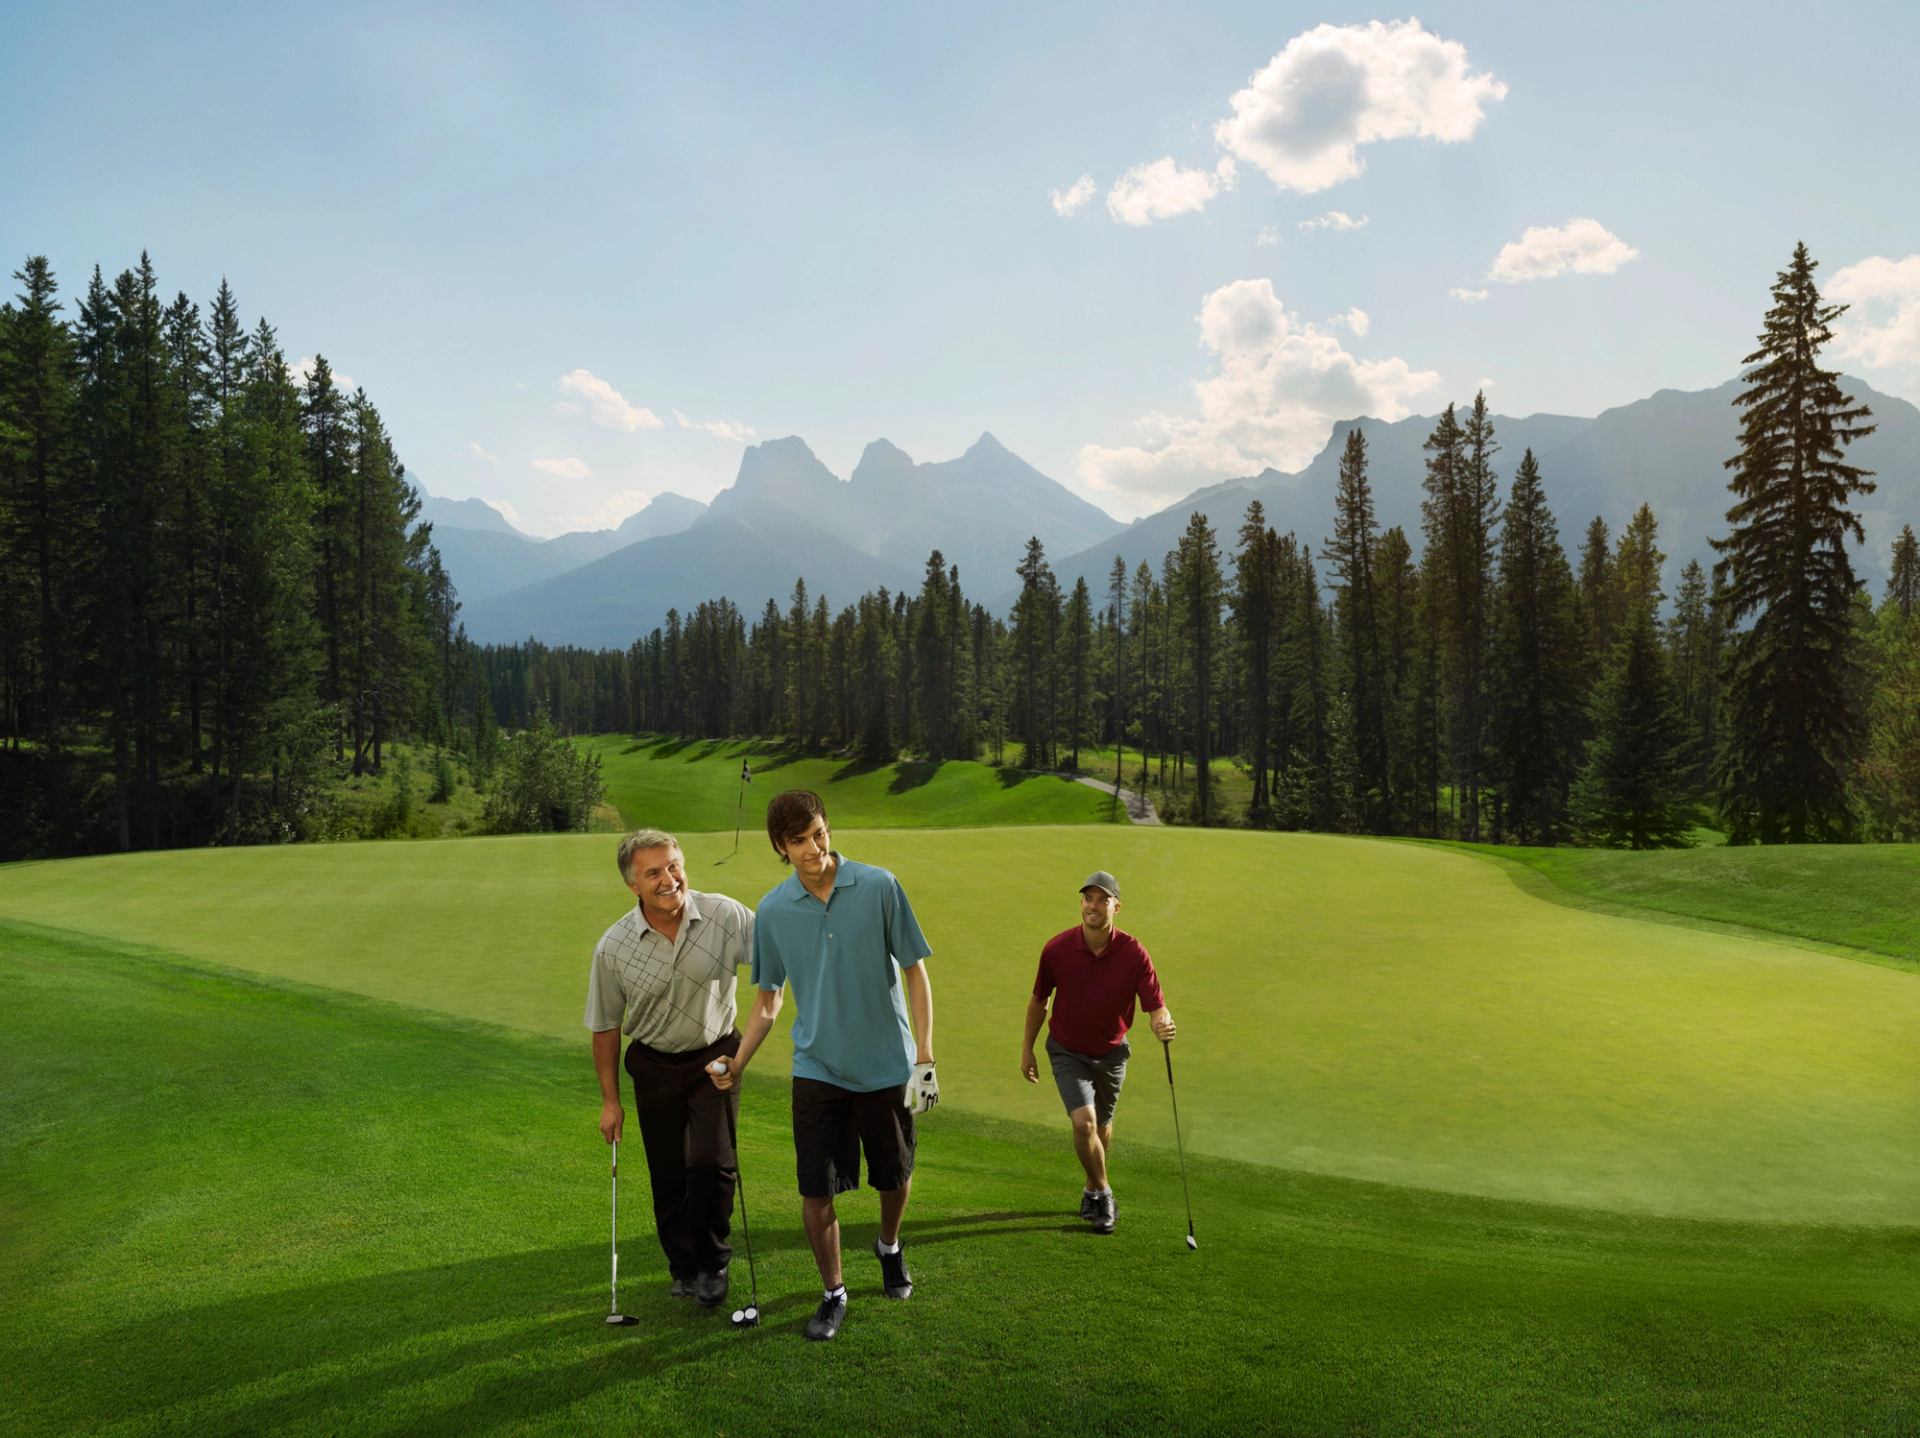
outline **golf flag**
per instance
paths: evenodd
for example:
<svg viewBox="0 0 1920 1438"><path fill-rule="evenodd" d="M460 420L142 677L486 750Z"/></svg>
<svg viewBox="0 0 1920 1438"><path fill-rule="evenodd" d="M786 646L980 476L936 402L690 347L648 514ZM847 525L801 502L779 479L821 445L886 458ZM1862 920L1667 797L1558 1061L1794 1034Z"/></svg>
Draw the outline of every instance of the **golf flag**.
<svg viewBox="0 0 1920 1438"><path fill-rule="evenodd" d="M751 779L750 763L744 758L740 777L743 784L750 783Z"/></svg>

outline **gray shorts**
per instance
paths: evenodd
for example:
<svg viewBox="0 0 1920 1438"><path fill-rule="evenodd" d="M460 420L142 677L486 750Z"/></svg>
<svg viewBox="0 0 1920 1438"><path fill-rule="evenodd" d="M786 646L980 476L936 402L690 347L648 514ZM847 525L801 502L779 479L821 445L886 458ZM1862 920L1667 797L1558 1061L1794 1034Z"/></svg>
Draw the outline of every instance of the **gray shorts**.
<svg viewBox="0 0 1920 1438"><path fill-rule="evenodd" d="M1045 1045L1057 1088L1069 1114L1080 1108L1093 1107L1097 1125L1104 1127L1111 1124L1123 1083L1130 1054L1130 1045L1125 1040L1104 1056L1092 1057L1067 1049L1049 1035Z"/></svg>

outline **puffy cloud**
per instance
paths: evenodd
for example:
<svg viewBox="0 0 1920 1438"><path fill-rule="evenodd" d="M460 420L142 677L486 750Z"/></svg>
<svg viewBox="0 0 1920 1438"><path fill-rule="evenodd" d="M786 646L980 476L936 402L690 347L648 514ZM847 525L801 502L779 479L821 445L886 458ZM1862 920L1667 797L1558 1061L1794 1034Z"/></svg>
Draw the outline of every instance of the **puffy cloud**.
<svg viewBox="0 0 1920 1438"><path fill-rule="evenodd" d="M1273 247L1280 245L1280 238L1277 228L1270 226L1265 226L1257 234L1256 245L1263 247Z"/></svg>
<svg viewBox="0 0 1920 1438"><path fill-rule="evenodd" d="M660 429L664 423L649 409L632 405L609 383L583 368L578 368L561 377L558 383L561 391L581 397L596 424L630 433L640 429ZM562 412L578 413L577 407L562 408Z"/></svg>
<svg viewBox="0 0 1920 1438"><path fill-rule="evenodd" d="M1357 219L1345 212L1336 209L1300 222L1298 228L1304 231L1326 230L1347 231L1364 227L1370 223L1370 217L1364 216Z"/></svg>
<svg viewBox="0 0 1920 1438"><path fill-rule="evenodd" d="M1330 322L1330 327L1346 327L1357 337L1365 337L1369 332L1371 323L1369 314L1356 306Z"/></svg>
<svg viewBox="0 0 1920 1438"><path fill-rule="evenodd" d="M674 416L679 427L704 431L723 440L743 444L755 436L755 430L741 423L721 420L702 422L693 420L679 410L673 410Z"/></svg>
<svg viewBox="0 0 1920 1438"><path fill-rule="evenodd" d="M1576 218L1559 227L1529 227L1518 241L1504 245L1489 270L1489 278L1507 284L1555 277L1569 272L1579 274L1610 274L1638 256L1639 252L1591 218Z"/></svg>
<svg viewBox="0 0 1920 1438"><path fill-rule="evenodd" d="M584 462L574 456L562 458L540 458L532 461L533 468L541 473L557 478L578 480L589 477L592 471Z"/></svg>
<svg viewBox="0 0 1920 1438"><path fill-rule="evenodd" d="M1199 211L1226 185L1232 182L1231 172L1182 169L1170 156L1157 161L1133 166L1115 182L1107 197L1107 209L1114 221L1142 227L1156 220Z"/></svg>
<svg viewBox="0 0 1920 1438"><path fill-rule="evenodd" d="M1076 213L1089 202L1096 192L1096 185L1090 174L1084 174L1066 190L1050 190L1049 195L1052 206L1056 214L1062 217L1069 217Z"/></svg>
<svg viewBox="0 0 1920 1438"><path fill-rule="evenodd" d="M602 497L594 504L570 510L563 521L567 529L593 531L617 528L622 521L646 507L650 500L649 492L639 489L628 488L617 491Z"/></svg>
<svg viewBox="0 0 1920 1438"><path fill-rule="evenodd" d="M1439 384L1438 373L1415 370L1399 358L1365 362L1346 350L1330 329L1300 322L1287 312L1268 279L1236 281L1205 296L1198 318L1202 345L1211 357L1211 373L1193 384L1198 412L1178 415L1152 413L1139 420L1144 442L1129 446L1084 445L1077 454L1077 473L1087 486L1142 509L1172 501L1203 483L1255 473L1267 466L1290 471L1304 466L1325 443L1335 420L1365 414L1392 421L1410 414L1409 399ZM1341 318L1350 327L1357 310Z"/></svg>
<svg viewBox="0 0 1920 1438"><path fill-rule="evenodd" d="M1484 288L1476 289L1465 287L1451 287L1448 292L1451 297L1465 303L1478 303L1486 300L1490 296L1490 291Z"/></svg>
<svg viewBox="0 0 1920 1438"><path fill-rule="evenodd" d="M467 450L468 456L498 465L501 461L499 456L489 452L478 441L470 441Z"/></svg>
<svg viewBox="0 0 1920 1438"><path fill-rule="evenodd" d="M314 369L316 356L307 356L301 358L290 366L290 377L297 386L305 387ZM338 369L330 366L333 384L336 390L349 396L360 388L358 382Z"/></svg>
<svg viewBox="0 0 1920 1438"><path fill-rule="evenodd" d="M1920 253L1898 260L1873 256L1837 271L1824 288L1824 299L1853 306L1834 326L1836 354L1873 367L1920 365Z"/></svg>
<svg viewBox="0 0 1920 1438"><path fill-rule="evenodd" d="M1348 26L1323 25L1295 37L1231 99L1232 114L1215 125L1216 140L1230 155L1256 166L1281 188L1312 194L1361 173L1359 146L1409 136L1456 143L1470 138L1483 118L1486 103L1504 98L1508 86L1488 74L1471 74L1464 46L1429 33L1415 20Z"/></svg>

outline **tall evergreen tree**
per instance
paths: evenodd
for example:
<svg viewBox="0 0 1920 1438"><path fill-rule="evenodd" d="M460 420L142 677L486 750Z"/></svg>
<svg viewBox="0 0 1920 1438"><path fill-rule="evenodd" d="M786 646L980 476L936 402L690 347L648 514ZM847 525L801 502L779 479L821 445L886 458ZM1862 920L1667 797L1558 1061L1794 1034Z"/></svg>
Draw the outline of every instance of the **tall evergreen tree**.
<svg viewBox="0 0 1920 1438"><path fill-rule="evenodd" d="M1912 526L1908 523L1893 543L1887 598L1897 606L1903 618L1911 617L1916 607L1920 607L1920 540L1916 539Z"/></svg>
<svg viewBox="0 0 1920 1438"><path fill-rule="evenodd" d="M1583 707L1584 644L1574 585L1533 453L1527 449L1516 471L1502 526L1494 649L1493 722L1495 765L1505 831L1523 843L1552 844L1561 836Z"/></svg>
<svg viewBox="0 0 1920 1438"><path fill-rule="evenodd" d="M1191 678L1197 819L1203 826L1213 820L1213 792L1211 768L1215 669L1223 591L1217 543L1211 524L1198 508L1191 513L1177 550L1177 607L1182 623L1182 638Z"/></svg>
<svg viewBox="0 0 1920 1438"><path fill-rule="evenodd" d="M1070 750L1068 769L1078 770L1081 745L1092 740L1090 726L1100 698L1094 691L1094 640L1090 592L1085 577L1077 577L1064 613L1062 655L1063 681L1068 692L1064 706L1067 740Z"/></svg>
<svg viewBox="0 0 1920 1438"><path fill-rule="evenodd" d="M1594 699L1594 733L1573 797L1573 820L1584 842L1598 846L1637 849L1683 847L1688 844L1683 804L1687 747L1683 727L1676 713L1650 610L1642 604L1633 610Z"/></svg>
<svg viewBox="0 0 1920 1438"><path fill-rule="evenodd" d="M1236 636L1242 655L1240 670L1242 677L1241 707L1253 785L1248 820L1258 827L1271 819L1271 791L1274 679L1273 671L1281 625L1277 547L1266 524L1263 505L1256 499L1250 501L1239 532L1231 599Z"/></svg>
<svg viewBox="0 0 1920 1438"><path fill-rule="evenodd" d="M1844 461L1845 446L1872 432L1869 409L1842 392L1836 373L1818 367L1819 350L1831 339L1830 325L1847 307L1824 303L1813 280L1816 264L1801 243L1773 286L1773 300L1736 404L1744 410L1740 452L1727 461L1736 502L1727 514L1732 533L1713 542L1722 555L1715 569L1727 579L1731 619L1752 622L1731 637L1725 671L1729 721L1719 774L1723 812L1732 842L1798 842L1843 837L1851 828L1845 789L1863 739L1862 716L1853 709L1856 661L1851 652L1851 607L1858 588L1845 541L1864 537L1850 502L1873 489L1867 471Z"/></svg>
<svg viewBox="0 0 1920 1438"><path fill-rule="evenodd" d="M1589 654L1596 665L1601 664L1610 650L1622 617L1619 611L1619 595L1608 527L1600 516L1595 516L1587 527L1577 563L1577 585L1588 630Z"/></svg>
<svg viewBox="0 0 1920 1438"><path fill-rule="evenodd" d="M1658 522L1649 504L1641 503L1619 538L1613 568L1613 579L1617 595L1611 611L1617 616L1629 615L1637 605L1646 607L1657 623L1660 603L1665 597L1661 587L1661 576L1666 557L1658 547Z"/></svg>
<svg viewBox="0 0 1920 1438"><path fill-rule="evenodd" d="M1385 680L1374 570L1375 524L1364 433L1357 426L1348 432L1339 468L1335 502L1335 532L1322 552L1337 583L1334 617L1347 698L1343 731L1352 750L1348 774L1355 788L1347 800L1362 825L1373 832L1385 831L1392 809Z"/></svg>

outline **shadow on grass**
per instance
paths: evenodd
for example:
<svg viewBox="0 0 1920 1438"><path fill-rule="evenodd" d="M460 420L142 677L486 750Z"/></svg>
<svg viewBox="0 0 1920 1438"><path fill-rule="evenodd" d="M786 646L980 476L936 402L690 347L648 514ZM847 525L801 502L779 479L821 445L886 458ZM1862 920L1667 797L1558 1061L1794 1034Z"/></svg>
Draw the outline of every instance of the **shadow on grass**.
<svg viewBox="0 0 1920 1438"><path fill-rule="evenodd" d="M621 1309L641 1320L635 1327L607 1326L607 1249L595 1246L558 1248L324 1283L187 1308L168 1324L173 1359L163 1368L135 1364L92 1388L95 1405L110 1385L130 1411L158 1412L188 1404L201 1431L266 1432L296 1419L309 1423L330 1411L345 1420L370 1394L403 1389L426 1409L408 1417L409 1429L472 1433L531 1418L642 1374L702 1361L752 1337L732 1331L724 1313L670 1298L656 1262L621 1285ZM802 1291L761 1298L770 1326L799 1325L815 1300L810 1283ZM99 1334L105 1352L138 1351L155 1339L146 1322ZM776 1252L805 1247L797 1231L789 1241L759 1244ZM500 1370L473 1381L475 1368ZM645 1239L637 1232L628 1241L638 1250ZM76 1353L76 1366L93 1366Z"/></svg>
<svg viewBox="0 0 1920 1438"><path fill-rule="evenodd" d="M854 758L847 762L830 776L828 783L836 783L874 773L886 767L886 765L862 758Z"/></svg>
<svg viewBox="0 0 1920 1438"><path fill-rule="evenodd" d="M997 772L1000 784L1003 789L1010 789L1030 780L1041 777L1038 772L1011 768L1002 766Z"/></svg>
<svg viewBox="0 0 1920 1438"><path fill-rule="evenodd" d="M912 1245L924 1245L975 1239L991 1239L1005 1234L1023 1232L1093 1232L1085 1222L1056 1210L1008 1211L956 1215L924 1227L908 1224Z"/></svg>
<svg viewBox="0 0 1920 1438"><path fill-rule="evenodd" d="M898 766L898 773L887 789L890 794L898 795L927 784L938 772L942 765L942 761L902 761Z"/></svg>

